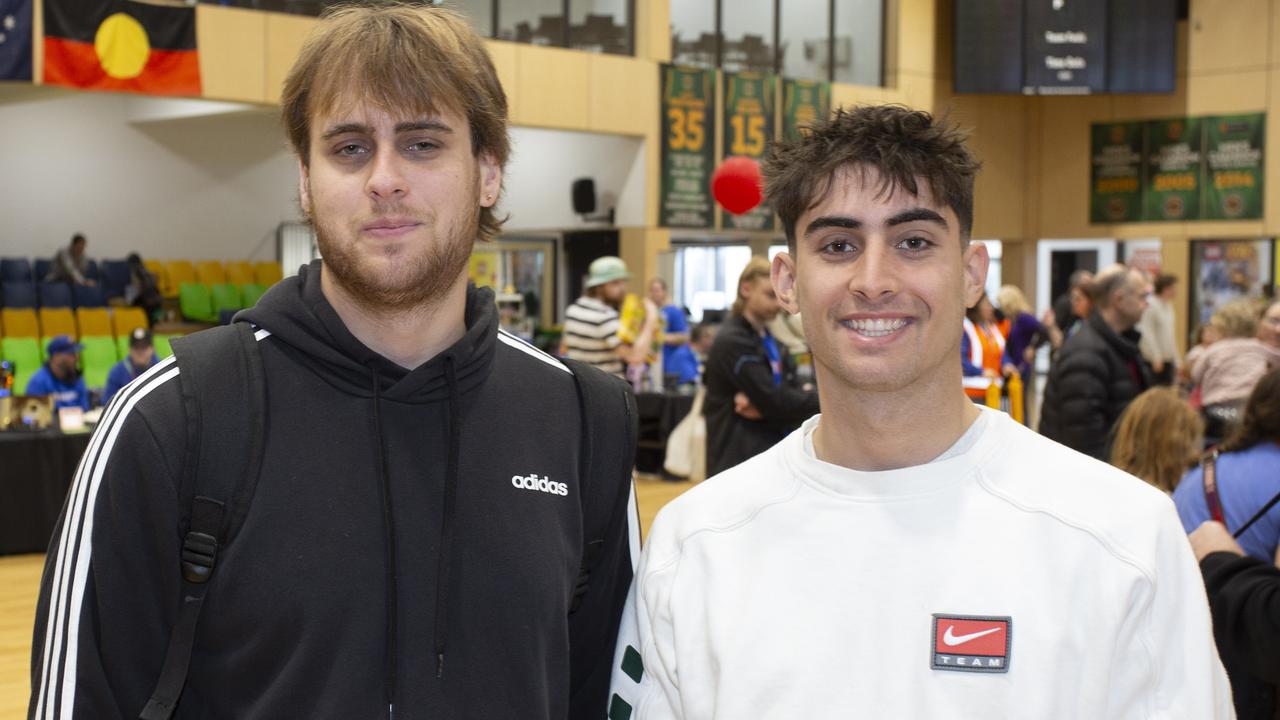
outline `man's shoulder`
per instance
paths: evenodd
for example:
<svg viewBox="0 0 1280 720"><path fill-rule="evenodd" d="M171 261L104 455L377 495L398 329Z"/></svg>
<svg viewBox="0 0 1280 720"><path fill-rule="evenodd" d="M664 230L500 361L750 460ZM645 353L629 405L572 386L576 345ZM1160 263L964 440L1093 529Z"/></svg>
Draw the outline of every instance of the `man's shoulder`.
<svg viewBox="0 0 1280 720"><path fill-rule="evenodd" d="M799 481L788 471L781 442L772 448L689 489L665 505L659 512L648 535L645 547L651 558L648 567L655 568L677 558L689 542L701 536L720 536L748 529L751 520L764 508L786 502L795 497L800 487Z"/></svg>
<svg viewBox="0 0 1280 720"><path fill-rule="evenodd" d="M498 371L499 376L515 375L506 379L520 383L535 382L572 382L573 372L562 360L538 348L529 342L505 330L497 331L496 356L500 364Z"/></svg>
<svg viewBox="0 0 1280 720"><path fill-rule="evenodd" d="M1117 552L1147 544L1160 522L1172 512L1172 500L1158 489L1115 467L1058 443L1010 421L1015 426L1002 441L1004 451L993 454L980 470L983 485L991 492L1022 511L1039 515L1052 523L1072 527L1091 534Z"/></svg>

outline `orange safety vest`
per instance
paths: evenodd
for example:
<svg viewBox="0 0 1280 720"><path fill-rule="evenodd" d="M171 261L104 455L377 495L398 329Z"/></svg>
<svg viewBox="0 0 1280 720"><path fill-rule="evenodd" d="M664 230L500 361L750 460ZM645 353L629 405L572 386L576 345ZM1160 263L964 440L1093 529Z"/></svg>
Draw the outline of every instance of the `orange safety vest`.
<svg viewBox="0 0 1280 720"><path fill-rule="evenodd" d="M997 376L996 383L1002 370L1002 362L1005 343L1005 338L994 324L978 325L965 318L963 324L965 332L969 339L970 363L983 369L993 371ZM967 397L984 400L987 386L992 382L991 378L978 376L964 378L964 387Z"/></svg>

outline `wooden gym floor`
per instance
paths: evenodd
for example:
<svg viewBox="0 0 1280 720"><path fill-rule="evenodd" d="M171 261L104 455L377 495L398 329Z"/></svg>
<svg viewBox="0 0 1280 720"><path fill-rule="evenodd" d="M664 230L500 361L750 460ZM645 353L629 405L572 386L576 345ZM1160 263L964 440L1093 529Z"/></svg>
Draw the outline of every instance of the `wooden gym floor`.
<svg viewBox="0 0 1280 720"><path fill-rule="evenodd" d="M25 717L29 692L30 647L38 587L44 563L44 555L0 556L0 720L18 720ZM636 483L638 504L642 530L647 531L659 509L692 485L687 482L665 482L646 476L640 476Z"/></svg>

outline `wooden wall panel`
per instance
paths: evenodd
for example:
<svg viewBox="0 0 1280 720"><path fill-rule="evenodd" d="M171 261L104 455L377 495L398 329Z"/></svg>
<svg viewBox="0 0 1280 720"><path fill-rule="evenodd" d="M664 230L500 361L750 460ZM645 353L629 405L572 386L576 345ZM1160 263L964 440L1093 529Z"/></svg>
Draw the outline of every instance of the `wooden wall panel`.
<svg viewBox="0 0 1280 720"><path fill-rule="evenodd" d="M526 126L582 130L588 128L588 55L565 49L520 45L516 49L516 79L518 103L512 115L513 123ZM650 102L657 103L656 94Z"/></svg>
<svg viewBox="0 0 1280 720"><path fill-rule="evenodd" d="M1269 34L1274 0L1195 0L1191 2L1188 75L1196 75L1201 73L1260 68L1269 63L1270 51Z"/></svg>
<svg viewBox="0 0 1280 720"><path fill-rule="evenodd" d="M966 113L958 98L954 103L956 110L953 121L972 131L969 147L984 165L976 181L974 238L1019 238L1026 222L1024 215L1028 190L1026 159L1029 130L1023 98L1015 96L972 96L974 100Z"/></svg>
<svg viewBox="0 0 1280 720"><path fill-rule="evenodd" d="M486 46L507 98L509 115L513 114L519 101L516 54L518 46L514 43L501 41L486 40Z"/></svg>
<svg viewBox="0 0 1280 720"><path fill-rule="evenodd" d="M1266 108L1268 85L1268 72L1264 67L1256 70L1236 72L1227 74L1190 75L1185 114L1194 116L1218 114L1263 112Z"/></svg>
<svg viewBox="0 0 1280 720"><path fill-rule="evenodd" d="M588 128L594 132L644 136L652 134L655 138L658 132L660 84L658 68L654 62L610 55L590 55L586 57L588 65Z"/></svg>
<svg viewBox="0 0 1280 720"><path fill-rule="evenodd" d="M257 103L267 103L266 86L266 39L267 13L200 3L196 8L197 16L197 44L199 52L202 94L205 98Z"/></svg>
<svg viewBox="0 0 1280 720"><path fill-rule="evenodd" d="M283 82L294 63L308 34L317 21L313 18L302 17L277 13L267 13L266 34L266 48L265 95L268 102L279 103Z"/></svg>

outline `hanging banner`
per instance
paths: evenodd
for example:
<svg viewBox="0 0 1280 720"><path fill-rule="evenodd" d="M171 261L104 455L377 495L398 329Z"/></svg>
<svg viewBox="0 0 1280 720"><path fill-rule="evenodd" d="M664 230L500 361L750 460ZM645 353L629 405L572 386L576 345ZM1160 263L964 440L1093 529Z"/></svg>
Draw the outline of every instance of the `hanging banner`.
<svg viewBox="0 0 1280 720"><path fill-rule="evenodd" d="M777 85L775 75L764 73L724 73L723 157L739 156L762 160L774 138L774 103ZM774 230L774 215L771 207L763 203L742 215L723 212L722 228L746 230Z"/></svg>
<svg viewBox="0 0 1280 720"><path fill-rule="evenodd" d="M714 205L710 192L710 177L713 170L715 143L715 108L714 103L715 71L664 64L660 66L661 78L661 124L663 141L661 155L660 224L667 227L712 228L714 220Z"/></svg>
<svg viewBox="0 0 1280 720"><path fill-rule="evenodd" d="M1170 221L1193 220L1200 218L1203 147L1202 119L1196 118L1178 118L1146 122L1147 151L1144 167L1143 219L1147 221Z"/></svg>
<svg viewBox="0 0 1280 720"><path fill-rule="evenodd" d="M1090 223L1112 223L1138 221L1141 217L1141 180L1143 161L1143 123L1137 122L1095 124L1091 125L1091 168Z"/></svg>
<svg viewBox="0 0 1280 720"><path fill-rule="evenodd" d="M0 0L0 80L23 80L28 81L32 79L32 0Z"/></svg>
<svg viewBox="0 0 1280 720"><path fill-rule="evenodd" d="M831 111L831 87L830 82L784 78L782 82L782 138L787 141L798 139L803 129L817 120L829 118Z"/></svg>
<svg viewBox="0 0 1280 720"><path fill-rule="evenodd" d="M1265 114L1208 117L1204 119L1205 128L1206 172L1203 195L1204 201L1203 218L1218 220L1259 219L1263 218L1263 205Z"/></svg>

